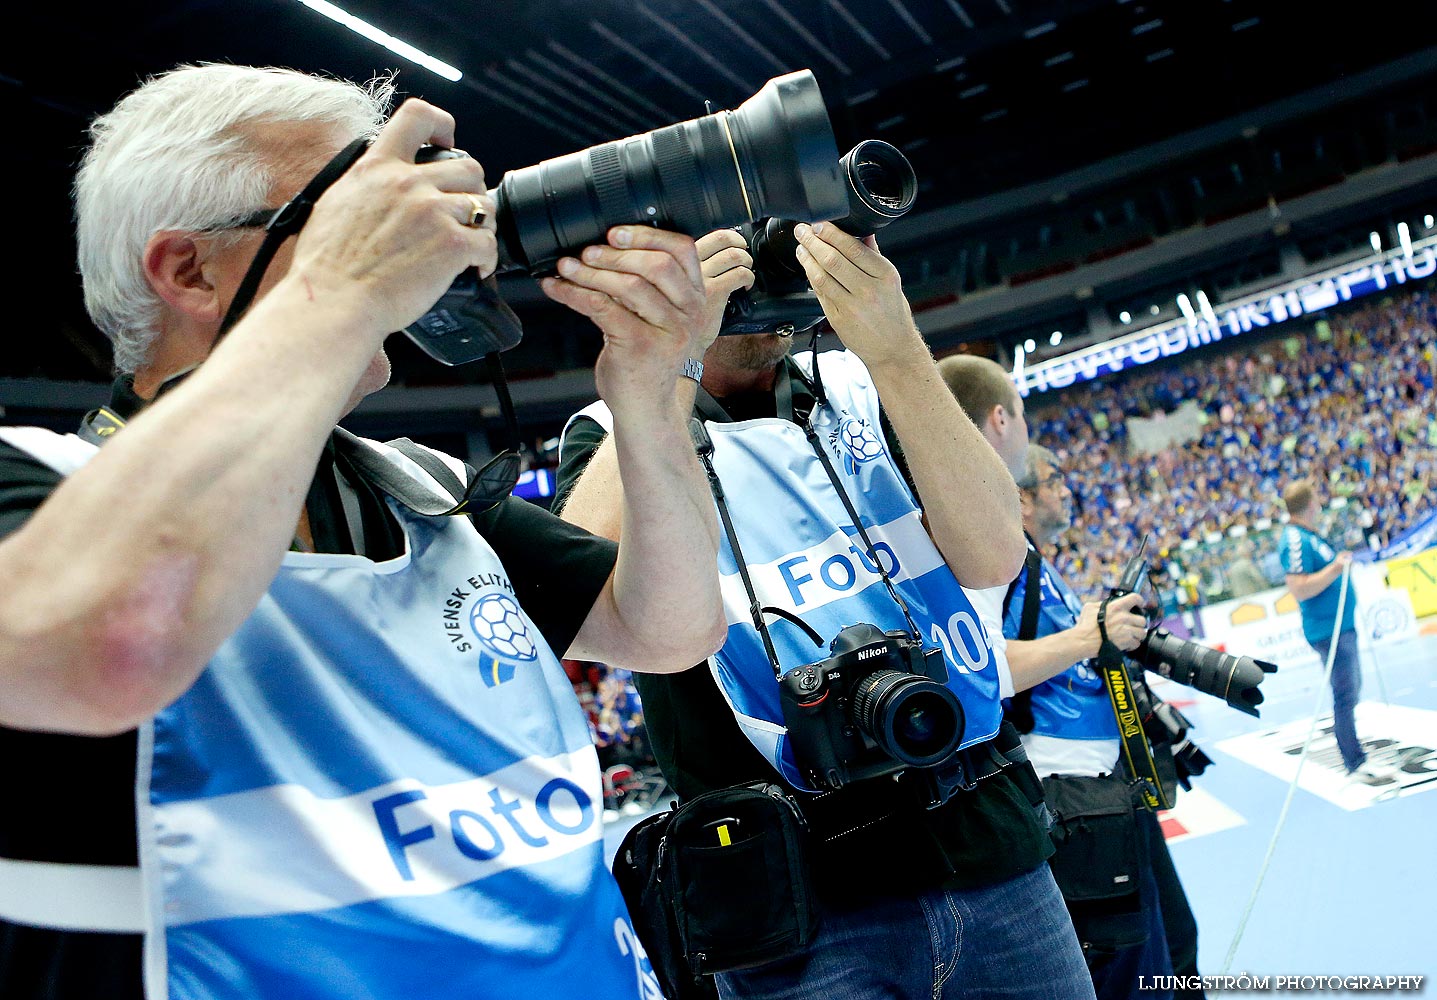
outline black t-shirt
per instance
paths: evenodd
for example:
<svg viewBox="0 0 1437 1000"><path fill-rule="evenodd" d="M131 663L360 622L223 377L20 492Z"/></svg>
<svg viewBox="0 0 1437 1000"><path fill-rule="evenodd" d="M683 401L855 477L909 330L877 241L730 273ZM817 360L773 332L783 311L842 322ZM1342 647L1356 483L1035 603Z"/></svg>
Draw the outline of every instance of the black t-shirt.
<svg viewBox="0 0 1437 1000"><path fill-rule="evenodd" d="M101 738L13 730L0 726L0 763L5 779L7 805L0 812L0 859L131 867L137 864L135 800L136 732ZM562 655L574 638L613 568L617 547L517 498L472 519L503 563L518 600L557 654ZM0 996L8 1000L138 1000L142 996L140 935L62 932L19 925L0 919ZM404 536L376 491L333 446L326 449L306 503L317 551L363 553L378 562L401 554ZM0 441L0 539L16 530L59 484L61 476L26 453ZM352 532L344 519L341 491L346 488L358 499L362 525ZM140 402L118 385L113 408L127 416Z"/></svg>
<svg viewBox="0 0 1437 1000"><path fill-rule="evenodd" d="M862 829L815 845L813 871L818 892L831 899L911 893L941 886L960 889L995 883L1038 867L1052 852L1051 842L1019 786L1005 774L981 782L972 793L960 793L939 809L928 810L889 781L862 782L822 797L823 825L832 830L833 818L849 818ZM672 675L635 674L651 745L666 778L680 796L687 799L708 790L757 780L782 781L778 773L741 732L710 671L701 666ZM556 509L560 509L607 432L591 418L578 418L565 430L556 487ZM777 415L772 391L734 395L716 400L735 421ZM903 460L896 436L885 418L883 428L892 454ZM741 539L743 511L729 503ZM887 817L864 826L869 818ZM804 411L801 397L795 408Z"/></svg>

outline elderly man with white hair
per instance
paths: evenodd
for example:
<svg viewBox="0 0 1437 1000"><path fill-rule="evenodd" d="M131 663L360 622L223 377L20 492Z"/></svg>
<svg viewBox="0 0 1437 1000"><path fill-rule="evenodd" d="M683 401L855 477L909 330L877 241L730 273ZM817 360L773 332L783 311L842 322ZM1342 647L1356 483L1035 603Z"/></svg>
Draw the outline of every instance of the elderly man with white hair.
<svg viewBox="0 0 1437 1000"><path fill-rule="evenodd" d="M454 120L423 101L408 101L384 124L389 84L364 87L287 71L215 65L182 68L147 82L97 121L75 186L81 267L89 313L114 342L119 377L111 404L90 415L78 436L0 427L0 752L8 762L10 804L0 816L0 996L21 997L657 997L657 987L602 858L598 764L559 654L664 669L708 656L724 634L716 577L690 569L715 558L718 530L684 422L693 392L679 376L694 324L708 321L698 260L688 237L641 227L615 227L585 273L543 282L550 297L592 318L606 335L596 383L614 412L622 473L636 502L620 546L593 537L499 491L471 515L437 516L412 498L452 498L465 466L435 452L363 441L336 429L337 420L389 378L383 338L420 318L461 271L496 267L495 209L478 162L467 157L416 164L422 145L455 146ZM348 144L365 135L373 144L318 200L299 236L280 247L242 318L220 336L272 215Z"/></svg>

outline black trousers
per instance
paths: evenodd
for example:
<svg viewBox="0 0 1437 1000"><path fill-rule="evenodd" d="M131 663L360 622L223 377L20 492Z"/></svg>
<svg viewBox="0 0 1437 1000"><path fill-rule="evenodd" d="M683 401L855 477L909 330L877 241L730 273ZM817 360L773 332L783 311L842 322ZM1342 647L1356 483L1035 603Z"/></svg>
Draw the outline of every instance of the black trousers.
<svg viewBox="0 0 1437 1000"><path fill-rule="evenodd" d="M1159 835L1151 845L1151 867L1157 885L1163 920L1174 974L1180 977L1195 977L1199 975L1197 968L1197 925L1164 839ZM1175 990L1173 1000L1201 1000L1206 996L1200 988Z"/></svg>

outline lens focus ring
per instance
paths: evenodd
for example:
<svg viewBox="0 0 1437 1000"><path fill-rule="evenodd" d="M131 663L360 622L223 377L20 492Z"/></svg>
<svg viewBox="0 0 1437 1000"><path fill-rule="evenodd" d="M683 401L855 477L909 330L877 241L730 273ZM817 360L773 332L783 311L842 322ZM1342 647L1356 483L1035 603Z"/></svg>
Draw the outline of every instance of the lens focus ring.
<svg viewBox="0 0 1437 1000"><path fill-rule="evenodd" d="M660 179L665 203L678 229L694 236L700 235L712 227L712 222L706 211L698 165L683 123L652 132L655 167Z"/></svg>
<svg viewBox="0 0 1437 1000"><path fill-rule="evenodd" d="M624 220L632 217L633 208L624 174L618 142L610 142L591 149L588 156L593 186L598 200L601 218L608 220Z"/></svg>

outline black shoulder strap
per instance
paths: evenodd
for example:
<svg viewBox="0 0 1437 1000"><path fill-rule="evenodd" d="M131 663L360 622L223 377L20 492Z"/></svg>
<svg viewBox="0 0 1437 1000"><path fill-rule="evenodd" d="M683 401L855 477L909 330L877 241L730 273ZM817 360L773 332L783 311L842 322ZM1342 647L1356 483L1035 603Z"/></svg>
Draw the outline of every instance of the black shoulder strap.
<svg viewBox="0 0 1437 1000"><path fill-rule="evenodd" d="M1042 561L1040 552L1032 539L1028 538L1028 548L1025 560L1025 569L1022 578L1025 582L1024 601L1018 634L1015 638L1020 641L1029 641L1037 637L1037 627L1041 596L1041 577ZM1026 734L1031 732L1035 725L1031 704L1033 690L1029 688L1014 693L1005 714L1019 731ZM1003 613L1005 620L1017 585L1016 578L1009 588L1004 600Z"/></svg>
<svg viewBox="0 0 1437 1000"><path fill-rule="evenodd" d="M405 438L391 444L393 448L413 461L433 477L439 485L442 493L426 486L404 470L377 447L341 428L336 428L334 434L336 447L341 447L371 483L415 512L427 516L446 516L465 512L463 498L467 492L455 473L436 456Z"/></svg>
<svg viewBox="0 0 1437 1000"><path fill-rule="evenodd" d="M443 487L457 503L463 502L467 486L462 483L451 467L431 451L417 444L407 437L390 440L387 444L417 464ZM466 469L470 478L472 478L472 469Z"/></svg>
<svg viewBox="0 0 1437 1000"><path fill-rule="evenodd" d="M1023 578L1025 584L1024 595L1024 602L1019 629L1016 639L1022 641L1029 641L1037 637L1037 622L1041 598L1041 555L1034 543L1029 538L1024 570ZM1018 577L1009 586L1003 602L1003 616L1006 617L1018 584Z"/></svg>

